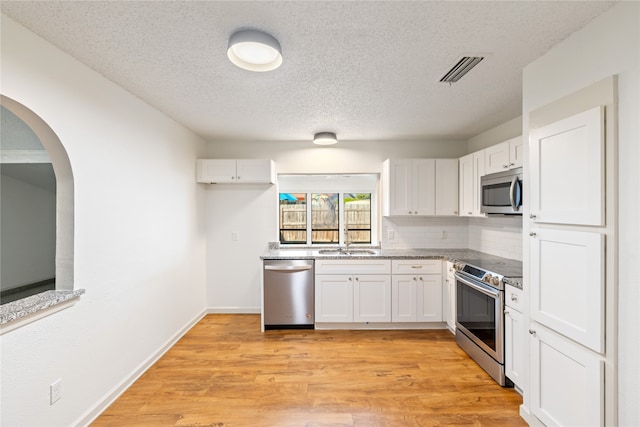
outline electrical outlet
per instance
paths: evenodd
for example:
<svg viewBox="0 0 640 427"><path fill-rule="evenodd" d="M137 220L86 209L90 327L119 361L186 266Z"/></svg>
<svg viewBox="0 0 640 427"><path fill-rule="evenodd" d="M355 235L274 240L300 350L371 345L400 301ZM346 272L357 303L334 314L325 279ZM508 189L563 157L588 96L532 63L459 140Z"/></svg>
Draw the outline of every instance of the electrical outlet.
<svg viewBox="0 0 640 427"><path fill-rule="evenodd" d="M50 404L52 405L60 399L61 399L62 395L62 379L57 379L57 380L53 382L50 386Z"/></svg>
<svg viewBox="0 0 640 427"><path fill-rule="evenodd" d="M388 236L387 236L389 241L394 241L395 239L395 231L390 229L389 231L388 229Z"/></svg>

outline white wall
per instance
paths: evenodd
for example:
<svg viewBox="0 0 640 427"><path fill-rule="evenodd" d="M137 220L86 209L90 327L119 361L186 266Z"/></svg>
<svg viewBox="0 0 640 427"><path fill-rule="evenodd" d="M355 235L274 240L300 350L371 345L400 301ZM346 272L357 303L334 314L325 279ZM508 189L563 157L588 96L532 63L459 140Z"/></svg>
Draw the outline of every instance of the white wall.
<svg viewBox="0 0 640 427"><path fill-rule="evenodd" d="M2 174L0 182L1 186L0 219L1 217L2 245L0 252L1 277L0 290L6 290L53 278L55 277L55 250L56 236L55 232L56 218L56 194L43 188L7 175Z"/></svg>
<svg viewBox="0 0 640 427"><path fill-rule="evenodd" d="M618 75L618 184L619 188L618 221L619 234L618 249L619 260L618 307L618 420L620 426L640 426L640 368L638 362L640 358L640 310L640 277L637 273L637 267L640 263L640 231L638 217L640 210L640 152L638 119L640 114L640 2L621 2L524 69L523 80L523 126L528 130L527 113L611 75Z"/></svg>
<svg viewBox="0 0 640 427"><path fill-rule="evenodd" d="M67 150L75 180L75 288L84 288L86 292L75 306L7 333L1 336L0 370L2 386L0 424L10 426L62 426L86 423L106 399L111 398L130 377L161 349L203 314L205 305L204 224L202 217L202 192L195 183L195 160L203 146L202 141L183 127L2 15L1 93L27 106L42 118L56 133ZM63 380L63 398L53 405L49 405L49 384L59 378Z"/></svg>
<svg viewBox="0 0 640 427"><path fill-rule="evenodd" d="M520 135L522 135L522 115L515 118L486 131L469 139L468 142L468 152L474 152L510 139Z"/></svg>

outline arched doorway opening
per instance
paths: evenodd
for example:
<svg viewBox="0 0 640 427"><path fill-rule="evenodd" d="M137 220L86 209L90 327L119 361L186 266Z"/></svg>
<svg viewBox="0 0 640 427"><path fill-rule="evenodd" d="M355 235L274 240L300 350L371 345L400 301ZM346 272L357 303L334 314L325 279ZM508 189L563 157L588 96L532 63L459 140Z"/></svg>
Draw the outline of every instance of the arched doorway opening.
<svg viewBox="0 0 640 427"><path fill-rule="evenodd" d="M56 290L73 290L74 262L74 185L72 169L67 153L59 138L47 123L34 112L22 104L8 97L0 95L0 103L3 112L17 123L27 125L29 132L22 133L34 135L43 148L38 149L34 143L29 143L24 147L20 147L20 141L3 141L2 162L7 172L7 186L13 181L27 180L26 186L13 186L13 201L30 198L21 206L16 208L2 220L2 258L3 262L2 291L21 285L28 289L29 281L45 274L49 269L54 273ZM30 260L23 259L28 248L32 248L34 262L46 264L46 252L53 252L54 260L50 268L45 265L28 272ZM51 228L45 224L27 223L40 219L43 223L49 220L45 211L49 210L49 204L53 216ZM40 232L43 234L41 244L53 246L50 251L40 250L37 239ZM12 135L3 128L3 135L19 139L19 135ZM53 172L55 178L47 178L47 168ZM42 188L26 192L31 185ZM11 255L14 261L21 258L11 269ZM49 201L45 200L49 196L47 190L52 194L53 200ZM16 251L11 252L11 245L16 245ZM20 208L24 214L20 219ZM12 224L10 218L18 222ZM29 239L28 243L20 238ZM32 212L40 209L44 212ZM55 188L47 189L53 184Z"/></svg>

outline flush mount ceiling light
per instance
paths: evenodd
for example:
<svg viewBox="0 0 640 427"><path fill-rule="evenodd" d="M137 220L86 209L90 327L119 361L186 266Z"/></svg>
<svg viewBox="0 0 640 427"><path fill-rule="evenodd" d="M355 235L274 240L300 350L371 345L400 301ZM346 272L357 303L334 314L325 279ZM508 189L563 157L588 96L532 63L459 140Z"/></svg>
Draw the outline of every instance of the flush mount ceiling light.
<svg viewBox="0 0 640 427"><path fill-rule="evenodd" d="M335 133L329 132L322 132L314 135L313 143L319 145L329 145L336 144L337 142L337 137Z"/></svg>
<svg viewBox="0 0 640 427"><path fill-rule="evenodd" d="M240 30L231 35L227 52L228 59L235 65L246 70L258 72L270 71L279 67L282 63L281 47L278 41L270 35L260 31L254 30Z"/></svg>

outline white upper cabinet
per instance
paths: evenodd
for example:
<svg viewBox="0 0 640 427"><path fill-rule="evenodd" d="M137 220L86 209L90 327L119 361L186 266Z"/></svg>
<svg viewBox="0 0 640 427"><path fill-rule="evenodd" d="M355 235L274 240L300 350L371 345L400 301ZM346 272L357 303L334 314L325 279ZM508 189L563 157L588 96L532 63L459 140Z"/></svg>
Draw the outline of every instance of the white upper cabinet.
<svg viewBox="0 0 640 427"><path fill-rule="evenodd" d="M388 159L383 164L382 182L383 200L383 216L406 216L410 215L421 216L446 215L457 215L458 191L457 174L457 159Z"/></svg>
<svg viewBox="0 0 640 427"><path fill-rule="evenodd" d="M531 134L530 149L530 177L532 185L530 187L530 211L533 222L600 226L604 225L604 107L598 107L534 130Z"/></svg>
<svg viewBox="0 0 640 427"><path fill-rule="evenodd" d="M273 160L259 159L197 159L197 182L202 183L266 183L271 184L275 183L275 168Z"/></svg>
<svg viewBox="0 0 640 427"><path fill-rule="evenodd" d="M459 159L459 215L468 217L485 216L481 211L481 196L480 179L485 170L485 150L481 150L465 156Z"/></svg>
<svg viewBox="0 0 640 427"><path fill-rule="evenodd" d="M458 182L458 159L435 159L435 215L444 216L453 216L458 215L458 193L459 189Z"/></svg>
<svg viewBox="0 0 640 427"><path fill-rule="evenodd" d="M523 166L523 161L522 157L523 153L523 143L522 136L516 137L485 149L485 169L484 173L488 174Z"/></svg>

